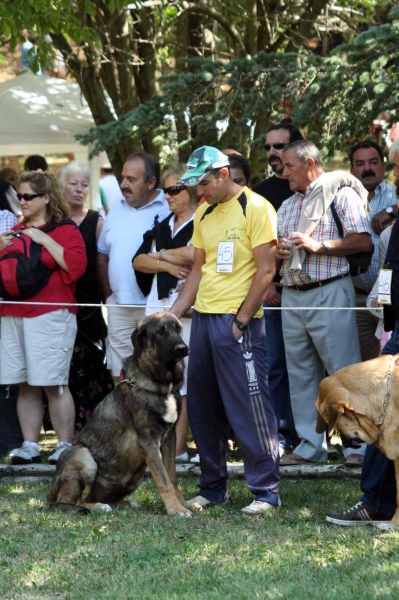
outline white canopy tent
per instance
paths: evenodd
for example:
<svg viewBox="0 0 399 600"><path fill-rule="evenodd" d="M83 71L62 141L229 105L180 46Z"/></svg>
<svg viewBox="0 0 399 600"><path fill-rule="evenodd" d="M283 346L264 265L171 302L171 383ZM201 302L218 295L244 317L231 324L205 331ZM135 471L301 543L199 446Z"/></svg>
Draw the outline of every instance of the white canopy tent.
<svg viewBox="0 0 399 600"><path fill-rule="evenodd" d="M16 77L0 84L0 156L9 156L39 154L41 155L74 153L75 159L88 164L88 148L79 144L75 139L75 134L87 132L94 124L93 118L78 85L65 80L42 75L37 77L29 70ZM98 199L98 185L100 165L100 158L96 157L90 162L91 172L91 192L90 205L97 209Z"/></svg>

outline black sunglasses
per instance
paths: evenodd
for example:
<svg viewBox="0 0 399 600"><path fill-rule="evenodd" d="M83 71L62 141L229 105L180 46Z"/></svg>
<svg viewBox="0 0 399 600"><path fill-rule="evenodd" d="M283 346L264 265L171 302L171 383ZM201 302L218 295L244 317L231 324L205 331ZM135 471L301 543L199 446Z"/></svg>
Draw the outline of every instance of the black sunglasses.
<svg viewBox="0 0 399 600"><path fill-rule="evenodd" d="M43 194L25 194L17 193L17 197L20 202L22 199L28 202L31 201L36 198L39 197L43 196Z"/></svg>
<svg viewBox="0 0 399 600"><path fill-rule="evenodd" d="M264 145L264 149L268 152L273 148L276 150L281 150L287 146L289 144L287 143L277 143L275 144L266 144Z"/></svg>
<svg viewBox="0 0 399 600"><path fill-rule="evenodd" d="M182 185L174 185L176 186L171 186L167 188L164 189L164 193L167 194L172 197L177 195L182 191L186 189L186 186Z"/></svg>

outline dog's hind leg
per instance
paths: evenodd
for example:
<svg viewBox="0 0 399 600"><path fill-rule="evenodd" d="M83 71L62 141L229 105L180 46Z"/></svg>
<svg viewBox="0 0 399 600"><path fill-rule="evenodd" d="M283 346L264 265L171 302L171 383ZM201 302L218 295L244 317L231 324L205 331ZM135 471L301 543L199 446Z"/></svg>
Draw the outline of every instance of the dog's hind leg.
<svg viewBox="0 0 399 600"><path fill-rule="evenodd" d="M160 450L157 445L151 437L140 437L138 441L143 451L144 457L154 479L162 499L169 515L173 515L185 517L192 517L190 510L185 507L177 496L176 491L169 477L161 456Z"/></svg>
<svg viewBox="0 0 399 600"><path fill-rule="evenodd" d="M82 509L111 511L111 507L107 504L91 502L85 502L90 493L97 473L97 464L87 448L77 446L69 454L67 461L61 464L61 468L57 470L55 479L48 498L49 507L59 507L63 510L74 510L73 507L81 507Z"/></svg>

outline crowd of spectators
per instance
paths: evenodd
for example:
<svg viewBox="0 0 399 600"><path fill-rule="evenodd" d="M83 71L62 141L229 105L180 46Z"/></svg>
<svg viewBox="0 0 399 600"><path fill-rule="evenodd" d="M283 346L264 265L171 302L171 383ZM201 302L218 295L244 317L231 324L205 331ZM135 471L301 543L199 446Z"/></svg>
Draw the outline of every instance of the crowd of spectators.
<svg viewBox="0 0 399 600"><path fill-rule="evenodd" d="M16 251L25 238L41 246L41 260L52 273L43 287L24 300L0 304L0 453L9 450L13 464L40 462L39 436L42 425L54 429L59 442L48 460L54 464L88 420L97 405L115 385L123 359L132 352L130 336L138 320L158 310L171 310L182 319L185 341L192 347L182 391L182 411L177 426L176 461L190 461L187 445L189 422L199 454L191 460L201 463L200 492L192 501L202 506L229 501L225 460L232 428L245 464L247 481L255 501L243 511L253 515L278 505L278 463L288 466L327 461L329 439L315 431L316 413L314 405L320 380L347 365L378 356L381 351L382 314L378 302L378 275L398 211L396 188L385 180L386 162L381 146L367 139L354 145L349 152L350 174L342 171L325 174L319 149L291 124L281 123L267 130L264 148L272 175L252 188L249 161L235 149L221 151L207 146L197 149L186 164L165 171L161 190L160 164L152 155L141 152L126 158L119 187L110 165L103 164L100 195L105 217L87 207L91 173L86 165L72 161L53 179L44 156L29 156L19 177L10 167L0 171L0 259ZM368 251L373 243L374 252L369 272L351 278L347 255ZM347 466L362 466L366 447L343 451ZM366 471L371 460L383 463L384 473L391 471L379 454L368 449ZM395 142L389 155L398 173L399 142ZM391 511L369 500L369 511L389 515ZM335 218L340 219L343 231L342 238Z"/></svg>

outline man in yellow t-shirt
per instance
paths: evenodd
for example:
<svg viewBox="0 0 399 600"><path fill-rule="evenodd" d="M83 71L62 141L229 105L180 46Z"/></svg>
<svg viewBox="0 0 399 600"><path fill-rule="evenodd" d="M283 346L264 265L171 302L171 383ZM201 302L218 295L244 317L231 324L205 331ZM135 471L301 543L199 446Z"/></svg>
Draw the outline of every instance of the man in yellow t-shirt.
<svg viewBox="0 0 399 600"><path fill-rule="evenodd" d="M180 318L194 303L194 310L190 341L190 357L188 375L188 410L190 425L201 459L200 493L189 502L202 507L231 501L227 492L227 444L230 424L233 429L244 461L246 479L255 501L241 510L246 514L259 514L279 505L278 444L277 423L270 398L267 379L264 318L262 305L275 272L276 226L276 213L269 202L246 187L242 188L230 178L228 157L215 148L204 145L192 154L187 164L188 169L178 182L187 186L197 186L197 193L207 201L198 208L195 216L193 236L191 242L195 249L193 268L179 297L170 310Z"/></svg>

